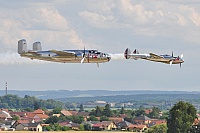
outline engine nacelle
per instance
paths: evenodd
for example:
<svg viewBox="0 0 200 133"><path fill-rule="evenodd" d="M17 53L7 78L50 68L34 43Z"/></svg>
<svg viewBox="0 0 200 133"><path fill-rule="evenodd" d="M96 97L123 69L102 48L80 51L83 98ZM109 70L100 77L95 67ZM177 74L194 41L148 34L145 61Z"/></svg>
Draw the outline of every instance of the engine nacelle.
<svg viewBox="0 0 200 133"><path fill-rule="evenodd" d="M34 42L33 45L33 51L42 51L42 47L40 42Z"/></svg>

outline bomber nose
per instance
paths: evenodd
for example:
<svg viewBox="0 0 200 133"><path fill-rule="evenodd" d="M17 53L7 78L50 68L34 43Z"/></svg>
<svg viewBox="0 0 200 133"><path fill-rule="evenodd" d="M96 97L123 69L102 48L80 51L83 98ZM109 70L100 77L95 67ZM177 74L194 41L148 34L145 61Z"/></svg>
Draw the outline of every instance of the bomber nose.
<svg viewBox="0 0 200 133"><path fill-rule="evenodd" d="M109 55L107 55L108 62L109 61L111 60L111 56Z"/></svg>

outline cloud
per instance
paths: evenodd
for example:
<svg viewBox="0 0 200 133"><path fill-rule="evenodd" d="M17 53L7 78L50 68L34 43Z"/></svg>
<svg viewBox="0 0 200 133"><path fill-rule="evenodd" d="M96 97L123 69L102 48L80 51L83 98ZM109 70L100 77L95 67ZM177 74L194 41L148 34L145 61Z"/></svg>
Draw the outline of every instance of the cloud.
<svg viewBox="0 0 200 133"><path fill-rule="evenodd" d="M46 63L46 62L38 60L31 60L27 58L20 57L20 55L18 53L14 52L6 52L4 53L0 53L0 65L12 65L16 64L14 65L19 64L42 64Z"/></svg>
<svg viewBox="0 0 200 133"><path fill-rule="evenodd" d="M99 28L108 28L113 26L113 22L114 24L115 22L116 21L114 17L110 15L102 15L97 13L86 11L81 11L83 12L79 12L80 17L82 17L84 19L93 26Z"/></svg>
<svg viewBox="0 0 200 133"><path fill-rule="evenodd" d="M17 42L18 40L23 38L32 43L35 41L41 41L41 42L46 44L46 47L51 48L49 47L55 48L56 44L58 49L61 48L82 48L85 46L92 46L92 44L87 43L79 36L77 32L70 24L67 19L62 14L61 16L62 13L58 11L55 5L47 3L39 2L31 2L29 3L24 3L23 2L22 7L18 8L16 6L13 10L11 7L3 8L5 7L0 7L0 19L1 23L0 34L1 38L0 39L0 44L4 49L8 49L14 51L16 51Z"/></svg>
<svg viewBox="0 0 200 133"><path fill-rule="evenodd" d="M185 42L198 43L200 40L200 38L196 36L197 32L196 29L200 24L200 17L199 10L197 4L191 4L187 2L183 2L157 1L145 2L139 1L123 0L118 1L111 1L107 2L101 0L102 4L96 3L88 6L95 6L93 7L89 7L88 10L84 10L79 12L80 17L86 22L93 27L97 28L114 29L120 28L126 30L133 31L134 35L155 36L166 36L171 37L176 36L181 39L187 41ZM106 8L110 6L108 5L113 5L109 8Z"/></svg>
<svg viewBox="0 0 200 133"><path fill-rule="evenodd" d="M196 25L194 26L200 27L200 13L196 12L195 9L192 8L191 11L190 17L191 21Z"/></svg>

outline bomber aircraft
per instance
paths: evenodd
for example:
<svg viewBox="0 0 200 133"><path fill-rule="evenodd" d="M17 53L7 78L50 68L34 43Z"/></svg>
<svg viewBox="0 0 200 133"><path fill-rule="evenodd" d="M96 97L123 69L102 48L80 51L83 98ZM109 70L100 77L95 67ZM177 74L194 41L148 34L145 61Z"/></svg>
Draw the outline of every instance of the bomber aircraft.
<svg viewBox="0 0 200 133"><path fill-rule="evenodd" d="M180 66L181 68L181 64L184 62L183 57L183 53L180 57L178 56L179 57L175 57L174 58L173 53L172 51L172 55L165 54L163 55L157 55L153 53L145 54L139 54L138 50L135 49L133 53L131 53L130 49L127 48L124 53L125 58L128 59L143 59L151 61L164 63L172 65L173 64L180 64Z"/></svg>
<svg viewBox="0 0 200 133"><path fill-rule="evenodd" d="M38 42L33 43L33 50L28 50L27 48L27 44L25 39L22 39L18 41L18 52L22 57L26 57L31 59L35 59L48 61L66 63L97 63L98 68L99 67L99 63L109 62L111 58L112 57L108 54L101 52L100 52L97 50L85 50L85 47L84 50L64 50L60 51L58 50L54 50L42 51L41 44L42 43Z"/></svg>

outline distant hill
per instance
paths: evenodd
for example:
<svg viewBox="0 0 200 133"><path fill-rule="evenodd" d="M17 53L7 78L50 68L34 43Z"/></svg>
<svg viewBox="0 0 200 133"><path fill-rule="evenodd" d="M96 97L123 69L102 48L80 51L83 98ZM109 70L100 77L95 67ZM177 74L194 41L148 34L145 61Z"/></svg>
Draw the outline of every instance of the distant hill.
<svg viewBox="0 0 200 133"><path fill-rule="evenodd" d="M196 92L178 91L153 91L147 90L149 91L139 90L120 91L98 90L71 90L73 91L67 90L59 90L37 91L22 91L14 90L10 90L9 89L8 94L11 94L16 95L20 97L24 97L25 95L34 96L41 99L57 99L61 100L63 98L71 98L78 99L78 97L83 97L87 98L96 97L101 97L112 96L112 97L120 95L119 97L120 99L120 96L124 97L124 95L136 95L144 97L146 95L152 96L157 94L158 95L162 95L162 97L163 97L168 94L169 96L173 94L178 94L181 96L183 96L183 94L200 94L200 92ZM6 93L5 92L4 90L0 90L0 96L2 96ZM133 97L135 96L131 96ZM150 95L151 94L153 95Z"/></svg>
<svg viewBox="0 0 200 133"><path fill-rule="evenodd" d="M179 101L183 101L192 102L196 103L197 101L199 104L200 100L200 94L136 94L132 95L121 95L109 96L105 96L87 97L77 97L59 98L55 100L58 100L65 103L66 102L77 102L79 103L97 101L116 102L120 102L118 103L125 102L123 103L130 102L151 102L174 101L172 102Z"/></svg>

